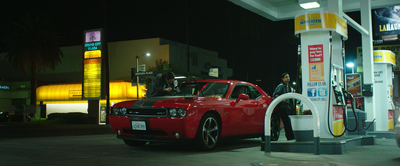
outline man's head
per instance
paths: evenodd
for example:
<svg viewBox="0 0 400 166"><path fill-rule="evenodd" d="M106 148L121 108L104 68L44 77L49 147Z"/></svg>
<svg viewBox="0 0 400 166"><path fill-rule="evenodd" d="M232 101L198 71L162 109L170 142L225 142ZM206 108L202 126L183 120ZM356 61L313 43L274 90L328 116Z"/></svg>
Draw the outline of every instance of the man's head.
<svg viewBox="0 0 400 166"><path fill-rule="evenodd" d="M169 71L168 71L163 74L163 78L169 83L173 83L175 76L173 72Z"/></svg>
<svg viewBox="0 0 400 166"><path fill-rule="evenodd" d="M287 84L289 84L290 80L290 77L288 73L286 72L281 75L282 81L282 83Z"/></svg>

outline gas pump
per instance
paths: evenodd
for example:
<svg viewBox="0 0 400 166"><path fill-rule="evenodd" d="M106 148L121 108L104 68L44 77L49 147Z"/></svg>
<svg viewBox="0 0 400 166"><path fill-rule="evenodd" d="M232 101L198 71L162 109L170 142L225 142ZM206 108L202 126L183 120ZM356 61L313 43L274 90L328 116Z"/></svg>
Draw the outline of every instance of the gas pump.
<svg viewBox="0 0 400 166"><path fill-rule="evenodd" d="M331 72L332 73L330 91L331 89L330 97L334 98L332 99L328 99L328 106L332 105L331 109L329 108L327 109L328 111L327 121L329 132L332 136L337 137L344 135L346 127L346 108L347 104L348 96L345 90L344 91L343 70L343 66L332 65Z"/></svg>
<svg viewBox="0 0 400 166"><path fill-rule="evenodd" d="M347 22L341 17L336 14L328 12L321 12L317 13L309 13L295 17L295 34L300 36L301 46L302 76L302 94L310 99L317 108L320 116L320 130L321 138L332 138L337 135L341 135L344 130L343 117L346 103L343 93L344 86L343 69L344 56L343 47L344 46L343 41L347 39ZM307 106L304 106L304 110L308 110Z"/></svg>
<svg viewBox="0 0 400 166"><path fill-rule="evenodd" d="M396 65L395 60L396 59L395 55L392 51L386 50L376 50L373 52L374 60L374 83L375 83L374 87L376 90L374 95L379 96L375 99L376 103L375 107L376 115L376 131L389 131L394 129L393 115L395 107L392 99L393 97L393 76L392 67Z"/></svg>

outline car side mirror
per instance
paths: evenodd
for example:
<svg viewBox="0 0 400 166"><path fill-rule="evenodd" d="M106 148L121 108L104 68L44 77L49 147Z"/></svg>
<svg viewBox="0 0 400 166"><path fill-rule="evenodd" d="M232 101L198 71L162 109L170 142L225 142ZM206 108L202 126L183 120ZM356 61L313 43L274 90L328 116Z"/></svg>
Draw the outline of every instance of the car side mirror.
<svg viewBox="0 0 400 166"><path fill-rule="evenodd" d="M231 106L235 106L240 100L248 100L249 98L250 97L246 94L242 93L243 94L239 94L237 100L236 98L235 102L231 102L230 104Z"/></svg>
<svg viewBox="0 0 400 166"><path fill-rule="evenodd" d="M235 102L237 103L241 100L248 100L249 99L249 95L243 93L239 94L239 95Z"/></svg>

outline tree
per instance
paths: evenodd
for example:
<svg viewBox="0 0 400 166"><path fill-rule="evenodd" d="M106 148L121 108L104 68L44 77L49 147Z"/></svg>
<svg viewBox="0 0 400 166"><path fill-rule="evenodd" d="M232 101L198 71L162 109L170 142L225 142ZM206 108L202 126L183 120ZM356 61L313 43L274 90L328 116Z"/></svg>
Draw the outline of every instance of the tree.
<svg viewBox="0 0 400 166"><path fill-rule="evenodd" d="M61 63L61 59L64 55L60 49L59 45L63 38L55 33L51 32L50 20L43 20L40 16L32 17L27 15L21 17L14 23L15 27L5 39L5 43L7 43L6 52L7 50L6 58L16 69L21 71L24 73L30 70L31 74L30 78L31 84L31 98L30 105L36 105L37 72L43 70L44 72L46 68L54 70L58 63Z"/></svg>

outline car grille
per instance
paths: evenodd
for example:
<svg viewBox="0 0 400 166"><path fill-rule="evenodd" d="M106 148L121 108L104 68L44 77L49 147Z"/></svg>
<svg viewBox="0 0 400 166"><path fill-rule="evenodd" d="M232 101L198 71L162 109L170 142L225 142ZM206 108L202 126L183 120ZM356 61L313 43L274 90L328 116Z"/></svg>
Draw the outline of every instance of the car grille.
<svg viewBox="0 0 400 166"><path fill-rule="evenodd" d="M127 115L132 116L139 116L156 117L166 117L167 115L167 109L163 108L153 108L149 109L137 108L127 108Z"/></svg>
<svg viewBox="0 0 400 166"><path fill-rule="evenodd" d="M137 137L150 136L168 136L168 134L166 132L162 131L140 131L128 129L123 129L123 132L129 134L133 134L137 136Z"/></svg>

